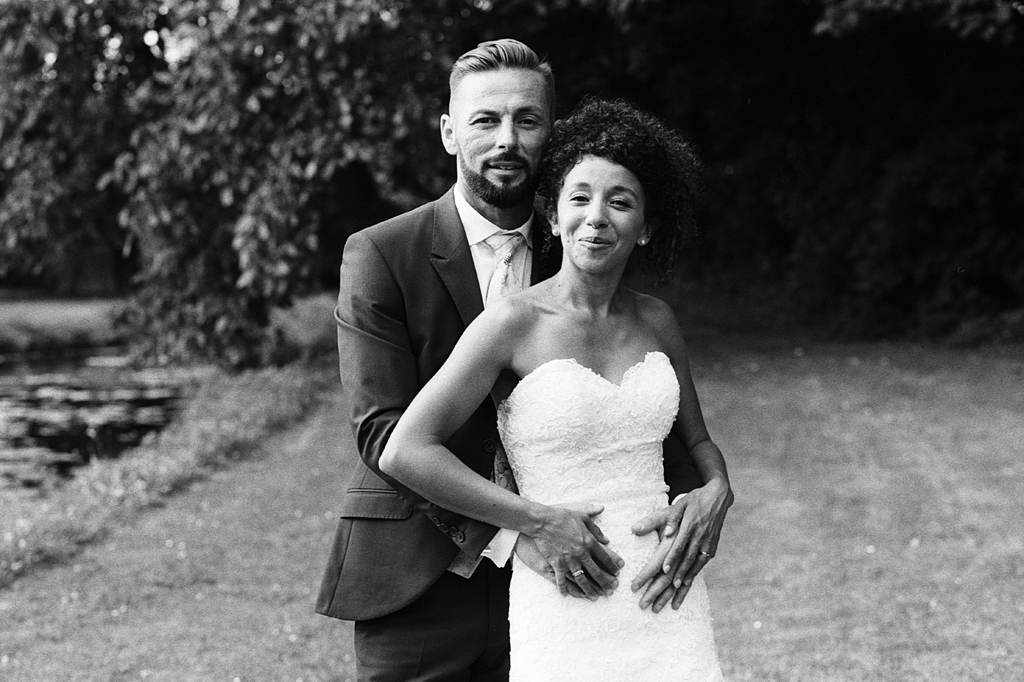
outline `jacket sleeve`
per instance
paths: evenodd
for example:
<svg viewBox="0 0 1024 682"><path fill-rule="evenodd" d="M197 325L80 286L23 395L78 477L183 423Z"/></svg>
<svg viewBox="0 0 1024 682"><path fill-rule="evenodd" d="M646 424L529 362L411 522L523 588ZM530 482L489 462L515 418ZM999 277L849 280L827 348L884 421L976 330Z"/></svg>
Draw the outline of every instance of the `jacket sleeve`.
<svg viewBox="0 0 1024 682"><path fill-rule="evenodd" d="M338 331L339 366L342 386L359 455L367 467L410 505L428 517L439 531L458 545L460 549L476 557L497 532L497 528L454 513L437 506L382 472L379 467L379 459L393 428L420 388L417 358L411 345L405 310L405 300L396 274L369 237L357 231L346 243L340 273L339 299L335 314Z"/></svg>
<svg viewBox="0 0 1024 682"><path fill-rule="evenodd" d="M669 434L663 444L664 469L666 482L669 486L669 497L670 501L680 494L689 492L703 485L700 475L682 441L673 430Z"/></svg>

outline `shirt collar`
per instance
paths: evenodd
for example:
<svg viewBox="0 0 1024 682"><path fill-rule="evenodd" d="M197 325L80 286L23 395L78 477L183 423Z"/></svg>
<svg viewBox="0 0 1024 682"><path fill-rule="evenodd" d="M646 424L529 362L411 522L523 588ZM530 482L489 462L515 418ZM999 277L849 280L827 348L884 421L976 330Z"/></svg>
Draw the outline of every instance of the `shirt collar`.
<svg viewBox="0 0 1024 682"><path fill-rule="evenodd" d="M456 185L454 193L456 208L463 225L469 244L472 246L482 242L494 233L502 231L498 226L488 220L472 207L463 194L461 189ZM527 245L532 249L532 227L534 220L534 212L531 212L529 218L520 226L514 230L523 234Z"/></svg>

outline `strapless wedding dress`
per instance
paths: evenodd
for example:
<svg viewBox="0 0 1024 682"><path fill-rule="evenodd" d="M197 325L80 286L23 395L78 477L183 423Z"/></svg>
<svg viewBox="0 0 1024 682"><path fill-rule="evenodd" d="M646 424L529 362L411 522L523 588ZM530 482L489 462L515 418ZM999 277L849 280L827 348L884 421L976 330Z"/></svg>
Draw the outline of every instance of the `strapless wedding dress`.
<svg viewBox="0 0 1024 682"><path fill-rule="evenodd" d="M635 521L668 504L663 472L662 443L672 426L678 409L679 385L667 355L655 351L630 369L618 386L571 359L550 360L526 376L498 409L498 427L522 496L547 504L594 502L606 507L597 521L615 551L626 561L615 592L594 602L561 596L554 585L515 559L510 595L511 682L560 682L604 680L611 682L717 681L722 679L713 637L708 596L702 577L698 576L679 611L668 606L659 613L639 609L639 593L630 592L629 584L657 547L656 533L637 538L630 530Z"/></svg>

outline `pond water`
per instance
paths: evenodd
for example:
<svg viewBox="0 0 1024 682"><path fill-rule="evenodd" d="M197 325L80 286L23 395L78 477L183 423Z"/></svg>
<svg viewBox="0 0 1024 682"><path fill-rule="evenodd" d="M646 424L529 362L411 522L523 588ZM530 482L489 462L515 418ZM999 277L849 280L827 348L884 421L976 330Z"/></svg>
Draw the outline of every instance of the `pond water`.
<svg viewBox="0 0 1024 682"><path fill-rule="evenodd" d="M195 370L165 369L132 369L126 356L117 354L116 348L76 358L0 358L0 492L39 487L49 479L71 476L76 468L96 458L112 458L141 443L146 436L163 428L173 419L196 376Z"/></svg>

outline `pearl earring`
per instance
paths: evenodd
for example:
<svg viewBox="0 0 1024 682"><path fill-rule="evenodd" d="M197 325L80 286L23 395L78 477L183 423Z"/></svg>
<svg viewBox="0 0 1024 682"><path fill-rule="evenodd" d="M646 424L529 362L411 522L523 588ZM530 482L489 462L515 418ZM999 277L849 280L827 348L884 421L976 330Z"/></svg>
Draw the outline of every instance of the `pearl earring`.
<svg viewBox="0 0 1024 682"><path fill-rule="evenodd" d="M638 245L643 246L647 245L648 241L648 238L643 236L638 239Z"/></svg>

